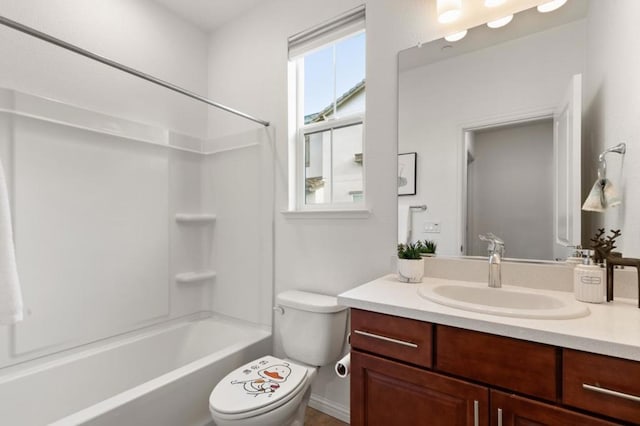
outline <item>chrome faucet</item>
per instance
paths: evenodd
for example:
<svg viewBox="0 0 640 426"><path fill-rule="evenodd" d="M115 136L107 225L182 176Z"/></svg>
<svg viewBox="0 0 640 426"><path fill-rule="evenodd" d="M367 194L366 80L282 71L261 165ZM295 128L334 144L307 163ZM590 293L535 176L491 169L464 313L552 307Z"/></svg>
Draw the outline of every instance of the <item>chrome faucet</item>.
<svg viewBox="0 0 640 426"><path fill-rule="evenodd" d="M504 241L490 232L485 235L479 235L479 238L483 241L488 242L488 251L489 255L488 259L489 263L489 269L488 286L492 288L501 288L501 266L502 258L504 255Z"/></svg>

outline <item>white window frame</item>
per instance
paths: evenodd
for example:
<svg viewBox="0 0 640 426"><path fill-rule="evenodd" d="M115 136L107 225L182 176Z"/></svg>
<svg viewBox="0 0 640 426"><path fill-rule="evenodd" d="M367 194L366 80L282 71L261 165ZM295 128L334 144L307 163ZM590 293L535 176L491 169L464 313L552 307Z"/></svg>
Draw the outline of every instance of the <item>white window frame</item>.
<svg viewBox="0 0 640 426"><path fill-rule="evenodd" d="M360 7L351 11L331 22L322 25L308 31L309 33L318 32L323 35L308 42L309 49L297 47L296 58L290 58L290 93L293 88L294 94L289 96L290 108L290 139L289 160L295 164L289 166L289 212L348 212L365 213L364 216L369 216L366 207L366 162L362 166L362 187L363 195L361 200L357 202L333 202L313 204L306 204L305 171L305 135L309 134L335 130L355 125L362 125L362 153L365 158L365 117L366 111L339 116L334 113L328 120L304 125L304 56L316 50L364 32L364 7ZM339 27L335 30L330 27L335 27L335 23L357 13L361 14L362 20L354 27L350 22L351 30L345 27ZM339 36L331 38L331 33L323 28L329 28ZM330 186L333 188L333 174L327 177L331 182ZM324 44L318 41L328 37L329 38ZM331 158L331 169L333 169L333 158ZM334 92L334 101L338 97Z"/></svg>

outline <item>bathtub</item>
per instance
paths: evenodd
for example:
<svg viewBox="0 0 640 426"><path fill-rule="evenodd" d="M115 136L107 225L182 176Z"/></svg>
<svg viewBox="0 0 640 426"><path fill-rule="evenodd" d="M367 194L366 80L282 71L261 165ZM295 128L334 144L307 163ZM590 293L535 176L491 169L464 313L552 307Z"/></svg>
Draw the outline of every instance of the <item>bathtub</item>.
<svg viewBox="0 0 640 426"><path fill-rule="evenodd" d="M16 367L0 370L0 424L9 426L52 425L60 426L79 425L191 426L210 424L208 397L215 384L231 370L271 351L271 330L216 316L179 321L134 333L67 354Z"/></svg>

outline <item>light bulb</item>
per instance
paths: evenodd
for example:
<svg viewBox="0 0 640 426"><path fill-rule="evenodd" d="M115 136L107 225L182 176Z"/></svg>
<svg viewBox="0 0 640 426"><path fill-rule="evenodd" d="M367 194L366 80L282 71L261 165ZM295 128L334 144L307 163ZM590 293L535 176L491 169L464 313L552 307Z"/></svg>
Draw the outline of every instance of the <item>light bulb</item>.
<svg viewBox="0 0 640 426"><path fill-rule="evenodd" d="M567 0L554 0L541 4L537 6L537 10L542 13L552 12L553 11L561 7L565 4Z"/></svg>
<svg viewBox="0 0 640 426"><path fill-rule="evenodd" d="M487 25L488 27L493 28L493 29L502 27L510 23L513 18L513 15L509 15L493 21L488 22Z"/></svg>
<svg viewBox="0 0 640 426"><path fill-rule="evenodd" d="M507 1L505 0L485 0L484 2L484 6L490 8L499 6L505 3Z"/></svg>
<svg viewBox="0 0 640 426"><path fill-rule="evenodd" d="M461 13L462 4L462 0L437 0L437 9L438 21L441 23L450 23L456 20L460 17Z"/></svg>
<svg viewBox="0 0 640 426"><path fill-rule="evenodd" d="M463 30L463 31L452 34L444 37L446 41L453 42L454 42L458 41L462 39L466 36L468 31L467 30Z"/></svg>

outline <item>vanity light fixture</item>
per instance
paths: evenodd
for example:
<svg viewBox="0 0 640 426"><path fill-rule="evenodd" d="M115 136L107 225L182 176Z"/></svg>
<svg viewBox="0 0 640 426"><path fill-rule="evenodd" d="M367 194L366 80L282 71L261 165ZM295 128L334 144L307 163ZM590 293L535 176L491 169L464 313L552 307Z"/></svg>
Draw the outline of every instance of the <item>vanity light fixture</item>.
<svg viewBox="0 0 640 426"><path fill-rule="evenodd" d="M541 4L537 6L537 10L542 13L552 12L553 11L561 7L565 4L567 0L554 0Z"/></svg>
<svg viewBox="0 0 640 426"><path fill-rule="evenodd" d="M490 28L494 29L502 27L510 23L513 18L513 15L509 15L493 21L487 22L487 26Z"/></svg>
<svg viewBox="0 0 640 426"><path fill-rule="evenodd" d="M460 17L462 8L462 0L437 0L437 11L438 21L441 23L450 23L456 20Z"/></svg>
<svg viewBox="0 0 640 426"><path fill-rule="evenodd" d="M445 40L450 42L454 42L458 41L462 39L466 36L468 31L464 30L459 32L445 36Z"/></svg>
<svg viewBox="0 0 640 426"><path fill-rule="evenodd" d="M496 7L501 5L505 3L507 1L505 0L485 0L484 2L484 6L490 8Z"/></svg>

